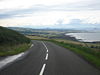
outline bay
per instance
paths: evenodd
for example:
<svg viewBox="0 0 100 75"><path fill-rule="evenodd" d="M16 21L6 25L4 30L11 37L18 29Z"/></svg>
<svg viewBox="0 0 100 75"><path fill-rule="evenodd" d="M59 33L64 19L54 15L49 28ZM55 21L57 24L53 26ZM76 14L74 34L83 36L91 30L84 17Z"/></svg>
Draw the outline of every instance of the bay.
<svg viewBox="0 0 100 75"><path fill-rule="evenodd" d="M100 42L100 33L66 33L68 34L64 34L71 37L75 37L77 39L82 42Z"/></svg>

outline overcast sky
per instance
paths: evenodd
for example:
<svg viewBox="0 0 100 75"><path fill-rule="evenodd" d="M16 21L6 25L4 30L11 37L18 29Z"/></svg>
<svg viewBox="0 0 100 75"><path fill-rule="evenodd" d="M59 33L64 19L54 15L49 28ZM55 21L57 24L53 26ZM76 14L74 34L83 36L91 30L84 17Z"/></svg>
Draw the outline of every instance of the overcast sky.
<svg viewBox="0 0 100 75"><path fill-rule="evenodd" d="M88 27L95 28L100 28L100 0L0 0L0 26L5 26L18 27L26 27L41 28L45 27L61 28L90 28Z"/></svg>

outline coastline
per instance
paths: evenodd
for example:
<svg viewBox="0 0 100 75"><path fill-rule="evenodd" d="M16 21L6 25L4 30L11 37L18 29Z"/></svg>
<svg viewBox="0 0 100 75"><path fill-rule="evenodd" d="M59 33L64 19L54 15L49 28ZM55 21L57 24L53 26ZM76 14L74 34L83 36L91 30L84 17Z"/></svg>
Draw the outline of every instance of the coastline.
<svg viewBox="0 0 100 75"><path fill-rule="evenodd" d="M71 38L73 38L79 42L92 43L100 43L100 39L99 36L100 38L99 34L95 33L97 34L92 34L88 33L90 34L86 33L68 33L64 35Z"/></svg>

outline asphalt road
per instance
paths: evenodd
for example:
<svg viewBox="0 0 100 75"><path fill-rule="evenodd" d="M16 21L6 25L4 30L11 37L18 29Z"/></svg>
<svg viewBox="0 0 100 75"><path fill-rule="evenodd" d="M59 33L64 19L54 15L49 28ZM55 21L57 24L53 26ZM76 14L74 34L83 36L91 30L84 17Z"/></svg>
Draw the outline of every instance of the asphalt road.
<svg viewBox="0 0 100 75"><path fill-rule="evenodd" d="M22 59L11 64L0 70L0 75L100 75L100 70L97 69L92 66L87 62L72 52L66 49L52 43L48 42L37 41L33 41L33 48L32 46L29 50L29 53Z"/></svg>

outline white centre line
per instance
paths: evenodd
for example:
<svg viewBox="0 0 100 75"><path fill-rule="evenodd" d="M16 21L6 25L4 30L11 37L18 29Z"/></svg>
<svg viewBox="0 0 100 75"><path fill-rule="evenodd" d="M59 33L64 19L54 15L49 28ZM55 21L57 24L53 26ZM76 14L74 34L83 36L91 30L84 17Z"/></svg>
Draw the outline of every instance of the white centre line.
<svg viewBox="0 0 100 75"><path fill-rule="evenodd" d="M41 70L39 75L43 75L43 74L46 64L44 64Z"/></svg>
<svg viewBox="0 0 100 75"><path fill-rule="evenodd" d="M47 52L45 60L48 60L48 54Z"/></svg>
<svg viewBox="0 0 100 75"><path fill-rule="evenodd" d="M39 74L39 75L43 75L46 65L47 64L43 64L43 66ZM41 43L43 44L47 51L46 50L47 53L45 59L46 60L48 60L48 49L46 45L45 46L44 42Z"/></svg>
<svg viewBox="0 0 100 75"><path fill-rule="evenodd" d="M48 54L48 49L47 52Z"/></svg>

